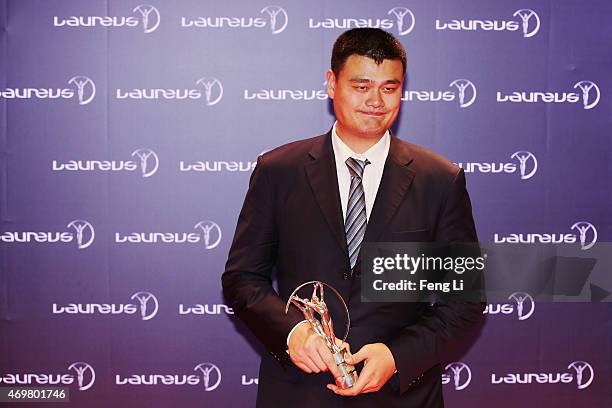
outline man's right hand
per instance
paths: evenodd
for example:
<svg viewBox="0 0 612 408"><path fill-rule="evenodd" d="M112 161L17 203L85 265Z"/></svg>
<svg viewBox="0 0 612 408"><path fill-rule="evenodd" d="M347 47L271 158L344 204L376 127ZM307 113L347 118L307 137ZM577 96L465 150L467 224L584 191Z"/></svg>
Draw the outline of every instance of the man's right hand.
<svg viewBox="0 0 612 408"><path fill-rule="evenodd" d="M307 373L316 373L330 371L333 375L335 379L342 375L336 364L332 354L328 348L325 341L321 336L317 335L307 322L301 322L291 334L288 341L288 349L290 358L294 364ZM350 355L350 348L348 344L337 339L337 343L341 348L345 347Z"/></svg>

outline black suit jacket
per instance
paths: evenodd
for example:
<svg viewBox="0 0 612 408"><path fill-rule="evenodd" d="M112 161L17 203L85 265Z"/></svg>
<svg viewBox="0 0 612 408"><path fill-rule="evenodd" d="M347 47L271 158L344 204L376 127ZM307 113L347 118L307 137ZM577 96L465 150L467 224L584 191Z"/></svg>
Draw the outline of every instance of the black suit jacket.
<svg viewBox="0 0 612 408"><path fill-rule="evenodd" d="M359 274L346 278L350 269L331 135L329 131L324 135L284 145L261 156L253 173L238 223L222 280L224 295L236 314L269 350L271 354L263 356L259 379L258 406L370 406L374 403L387 407L413 407L442 406L441 373L440 364L471 341L483 320L483 303L459 303L427 305L411 303L361 303ZM452 163L431 151L391 136L390 148L377 194L366 229L364 241L447 241L476 242L477 238L463 171ZM289 361L285 351L287 334L304 316L294 307L285 315L285 302L296 286L311 280L320 280L335 287L347 302L351 315L351 330L347 341L354 352L367 343L383 342L389 347L394 357L398 372L379 392L355 397L338 397L324 387L333 381L330 373L306 374ZM278 294L272 287L271 275L276 267L278 280ZM332 316L341 316L340 311L331 310Z"/></svg>

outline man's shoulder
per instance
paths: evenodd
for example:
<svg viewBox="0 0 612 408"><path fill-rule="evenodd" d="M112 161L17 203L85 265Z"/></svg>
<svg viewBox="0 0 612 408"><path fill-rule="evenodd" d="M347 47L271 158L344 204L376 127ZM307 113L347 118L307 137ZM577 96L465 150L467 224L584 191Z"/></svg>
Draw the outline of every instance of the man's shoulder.
<svg viewBox="0 0 612 408"><path fill-rule="evenodd" d="M314 137L293 141L275 148L261 155L260 159L267 167L280 168L295 167L303 164L309 157L308 153L312 151L314 147L318 147L325 143L328 133Z"/></svg>
<svg viewBox="0 0 612 408"><path fill-rule="evenodd" d="M395 138L402 156L407 158L410 163L409 167L418 173L423 174L428 174L434 176L455 177L461 169L449 159L429 148L414 144L398 138Z"/></svg>

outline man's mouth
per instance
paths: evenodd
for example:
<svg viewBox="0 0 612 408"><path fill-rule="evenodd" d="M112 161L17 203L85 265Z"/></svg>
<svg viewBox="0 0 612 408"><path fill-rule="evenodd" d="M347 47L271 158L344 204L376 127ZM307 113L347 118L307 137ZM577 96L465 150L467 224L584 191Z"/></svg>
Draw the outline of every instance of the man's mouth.
<svg viewBox="0 0 612 408"><path fill-rule="evenodd" d="M359 113L370 116L378 117L383 116L387 113L386 112L374 111L359 111Z"/></svg>

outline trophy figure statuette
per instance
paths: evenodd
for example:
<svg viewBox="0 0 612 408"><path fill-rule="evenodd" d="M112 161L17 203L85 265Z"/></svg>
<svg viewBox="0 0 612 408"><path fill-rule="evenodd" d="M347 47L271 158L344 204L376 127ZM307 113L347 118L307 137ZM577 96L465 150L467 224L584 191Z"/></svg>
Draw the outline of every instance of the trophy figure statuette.
<svg viewBox="0 0 612 408"><path fill-rule="evenodd" d="M345 334L342 340L343 344L348 336L348 332L350 325L350 319L348 309L344 300L335 288L323 282L317 281L311 281L298 286L293 292L287 301L285 313L287 313L291 303L295 305L302 313L316 334L323 338L335 361L342 375L334 380L339 388L344 389L352 387L357 380L357 373L354 366L346 363L346 356L347 352L346 348L337 345L331 317L324 299L324 286L327 286L337 296L344 308L347 315L347 320ZM298 291L308 285L313 285L313 290L311 298L300 298L297 294ZM318 314L319 318L314 314Z"/></svg>

